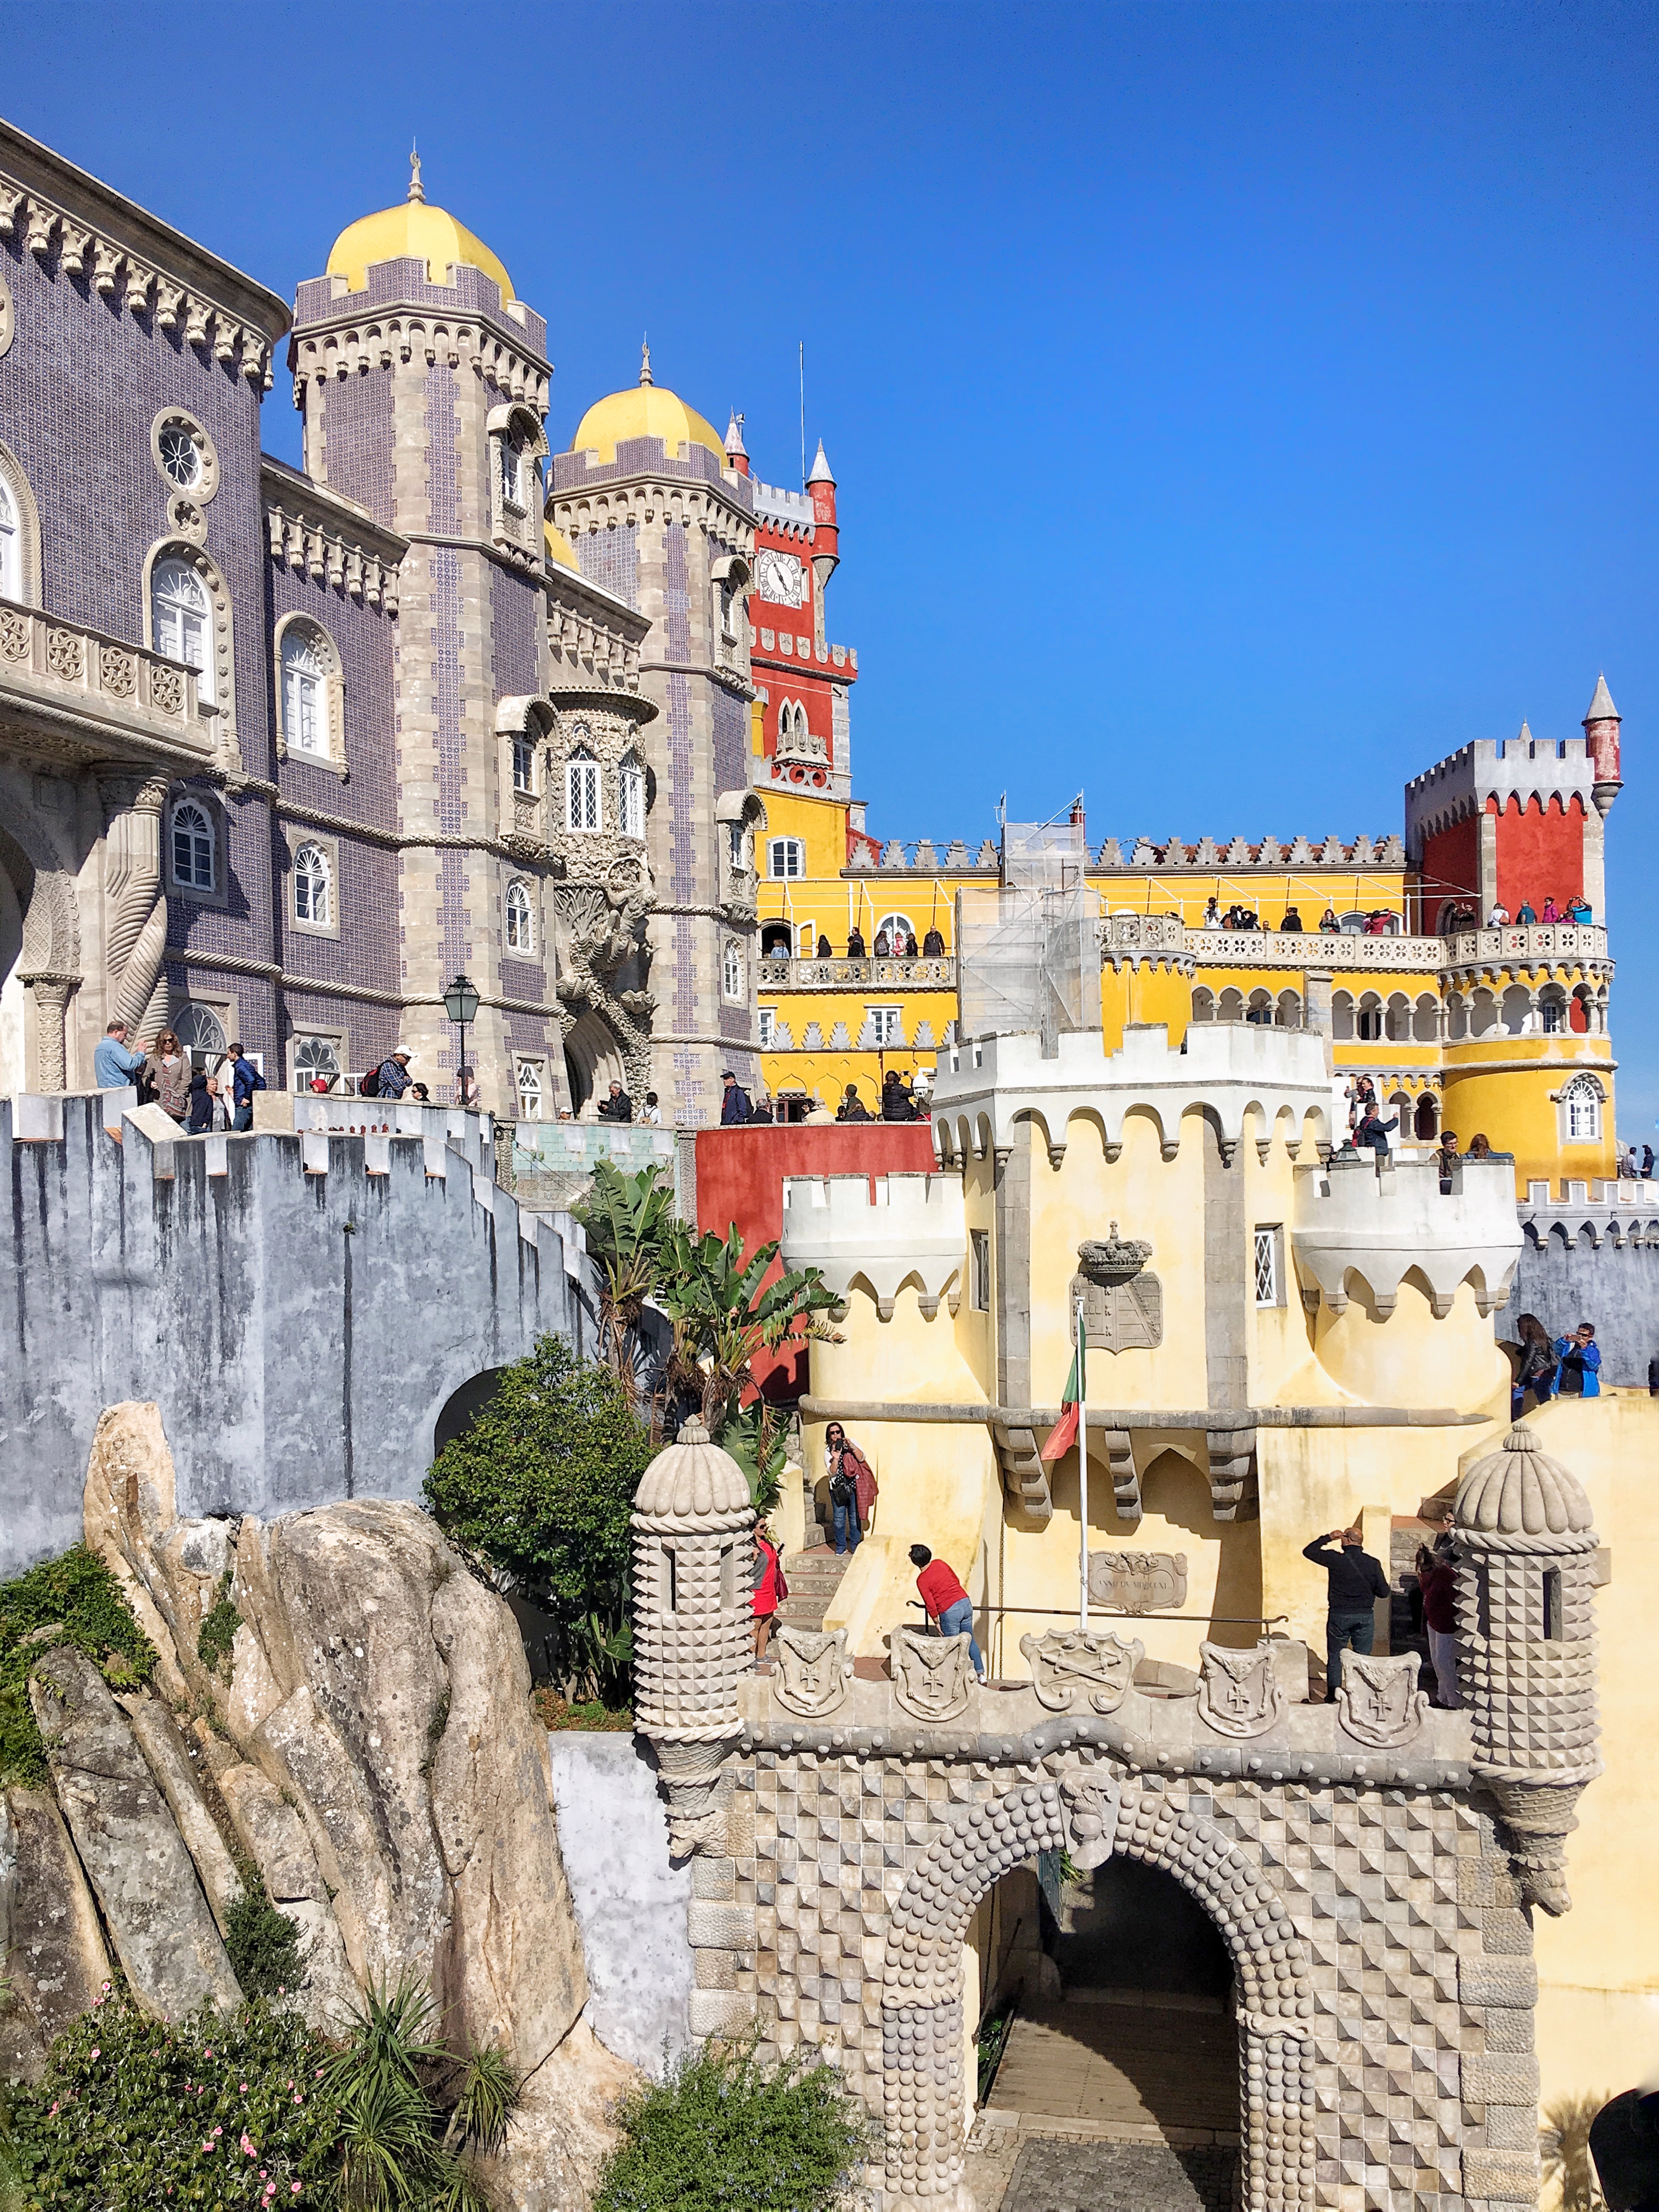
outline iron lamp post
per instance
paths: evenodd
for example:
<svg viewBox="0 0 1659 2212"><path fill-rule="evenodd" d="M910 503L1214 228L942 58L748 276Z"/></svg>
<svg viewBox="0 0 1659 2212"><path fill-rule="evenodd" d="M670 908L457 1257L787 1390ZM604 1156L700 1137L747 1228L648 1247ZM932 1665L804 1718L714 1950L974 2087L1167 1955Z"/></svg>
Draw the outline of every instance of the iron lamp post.
<svg viewBox="0 0 1659 2212"><path fill-rule="evenodd" d="M456 1086L458 1105L465 1105L465 1034L467 1026L475 1019L479 1003L479 992L464 973L459 973L443 994L443 1000L448 1018L459 1030L459 1039Z"/></svg>

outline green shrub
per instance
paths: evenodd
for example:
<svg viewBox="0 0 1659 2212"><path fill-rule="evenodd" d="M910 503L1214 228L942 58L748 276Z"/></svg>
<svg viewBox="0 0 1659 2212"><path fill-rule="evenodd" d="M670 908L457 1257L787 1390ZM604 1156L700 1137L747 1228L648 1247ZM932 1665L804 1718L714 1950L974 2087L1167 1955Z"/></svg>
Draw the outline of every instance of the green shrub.
<svg viewBox="0 0 1659 2212"><path fill-rule="evenodd" d="M72 1644L94 1662L112 1686L122 1690L147 1683L157 1659L110 1570L82 1544L55 1559L43 1563L0 1587L0 1781L39 1785L48 1779L45 1748L26 1693L28 1673L44 1650L55 1644ZM36 1638L35 1631L52 1628L50 1638Z"/></svg>
<svg viewBox="0 0 1659 2212"><path fill-rule="evenodd" d="M246 1998L275 1996L298 1986L302 1969L299 1929L295 1921L271 1904L261 1875L249 1863L239 1865L245 1893L228 1909L224 1944L239 1984Z"/></svg>
<svg viewBox="0 0 1659 2212"><path fill-rule="evenodd" d="M324 2079L338 2112L337 2203L365 2212L419 2208L419 2212L488 2212L489 2200L472 2177L468 2161L475 2152L500 2149L520 2098L520 2083L500 2052L487 2050L459 2061L436 2039L441 2016L425 1987L407 1980L372 1990L353 2022L349 2041L328 2063Z"/></svg>
<svg viewBox="0 0 1659 2212"><path fill-rule="evenodd" d="M198 1631L198 1656L210 1672L228 1683L231 1674L231 1662L234 1636L242 1618L229 1596L234 1571L228 1570L222 1577L215 1594L216 1601Z"/></svg>
<svg viewBox="0 0 1659 2212"><path fill-rule="evenodd" d="M112 1996L77 2021L53 2045L40 2086L11 2091L11 2149L25 2212L153 2212L161 2206L315 2208L327 2203L337 2130L336 2106L323 2078L331 2052L295 2015L252 2002L227 2021L208 2011L169 2027Z"/></svg>
<svg viewBox="0 0 1659 2212"><path fill-rule="evenodd" d="M875 2133L864 2106L847 2090L840 2073L806 2046L798 2045L775 2065L760 2061L753 2038L738 2045L709 2043L685 2054L661 2084L645 2086L623 2100L617 2111L623 2138L605 2164L594 2199L594 2212L834 2212L851 2201L860 2168L874 2149Z"/></svg>
<svg viewBox="0 0 1659 2212"><path fill-rule="evenodd" d="M627 1582L633 1497L651 1455L650 1442L618 1378L606 1368L581 1362L560 1340L543 1338L532 1355L502 1370L494 1398L441 1454L425 1480L425 1501L441 1526L464 1547L486 1559L500 1581L547 1610L559 1628L561 1669L596 1690L595 1667L606 1675L602 1693L613 1702L625 1702L627 1692Z"/></svg>

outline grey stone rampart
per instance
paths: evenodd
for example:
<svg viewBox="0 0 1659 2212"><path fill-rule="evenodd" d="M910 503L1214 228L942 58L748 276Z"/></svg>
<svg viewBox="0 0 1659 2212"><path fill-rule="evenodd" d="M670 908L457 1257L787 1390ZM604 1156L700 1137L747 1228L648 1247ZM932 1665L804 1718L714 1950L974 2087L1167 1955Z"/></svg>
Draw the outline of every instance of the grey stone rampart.
<svg viewBox="0 0 1659 2212"><path fill-rule="evenodd" d="M1498 1340L1515 1340L1519 1315L1534 1312L1557 1337L1586 1319L1594 1322L1602 1356L1602 1382L1645 1389L1650 1360L1659 1352L1659 1183L1654 1184L1652 1208L1589 1205L1534 1212L1522 1208L1524 1242L1508 1302L1496 1316Z"/></svg>
<svg viewBox="0 0 1659 2212"><path fill-rule="evenodd" d="M174 1454L182 1514L272 1516L356 1496L417 1497L443 1406L464 1382L526 1354L544 1333L583 1346L591 1334L574 1224L525 1213L491 1181L488 1145L471 1161L445 1138L446 1115L416 1133L262 1133L157 1141L130 1115L112 1137L96 1095L0 1102L0 1151L9 1196L0 1253L0 1573L8 1573L79 1540L87 1455L103 1407L132 1398L157 1402Z"/></svg>

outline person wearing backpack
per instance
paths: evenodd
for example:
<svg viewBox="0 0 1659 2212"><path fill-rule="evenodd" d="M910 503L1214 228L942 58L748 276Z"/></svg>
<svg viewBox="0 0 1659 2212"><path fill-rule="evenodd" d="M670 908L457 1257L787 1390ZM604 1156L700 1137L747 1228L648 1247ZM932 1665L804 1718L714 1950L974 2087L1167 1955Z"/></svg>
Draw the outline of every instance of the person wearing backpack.
<svg viewBox="0 0 1659 2212"><path fill-rule="evenodd" d="M359 1084L360 1095L365 1097L382 1097L399 1100L410 1085L409 1066L410 1054L400 1048L376 1068L364 1074Z"/></svg>
<svg viewBox="0 0 1659 2212"><path fill-rule="evenodd" d="M828 1475L833 1543L837 1554L854 1551L870 1527L878 1492L875 1478L862 1451L847 1438L842 1423L830 1422L825 1437L825 1459Z"/></svg>
<svg viewBox="0 0 1659 2212"><path fill-rule="evenodd" d="M241 1042L230 1043L228 1057L230 1063L233 1111L232 1126L234 1132L246 1133L252 1129L253 1120L252 1101L254 1091L264 1091L267 1088L264 1078L245 1055Z"/></svg>
<svg viewBox="0 0 1659 2212"><path fill-rule="evenodd" d="M1558 1366L1557 1356L1548 1332L1538 1317L1529 1313L1518 1317L1519 1356L1511 1391L1511 1419L1519 1421L1527 1392L1531 1390L1536 1405L1545 1404L1554 1393Z"/></svg>

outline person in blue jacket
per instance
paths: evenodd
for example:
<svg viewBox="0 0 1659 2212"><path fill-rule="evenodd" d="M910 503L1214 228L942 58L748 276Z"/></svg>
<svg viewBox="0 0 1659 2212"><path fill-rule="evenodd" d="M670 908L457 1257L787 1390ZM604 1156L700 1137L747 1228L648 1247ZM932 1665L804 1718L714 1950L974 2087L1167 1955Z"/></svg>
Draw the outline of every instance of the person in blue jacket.
<svg viewBox="0 0 1659 2212"><path fill-rule="evenodd" d="M1595 1342L1595 1325L1583 1321L1573 1333L1557 1340L1554 1348L1559 1365L1559 1393L1562 1395L1577 1395L1586 1398L1599 1397L1600 1348Z"/></svg>

